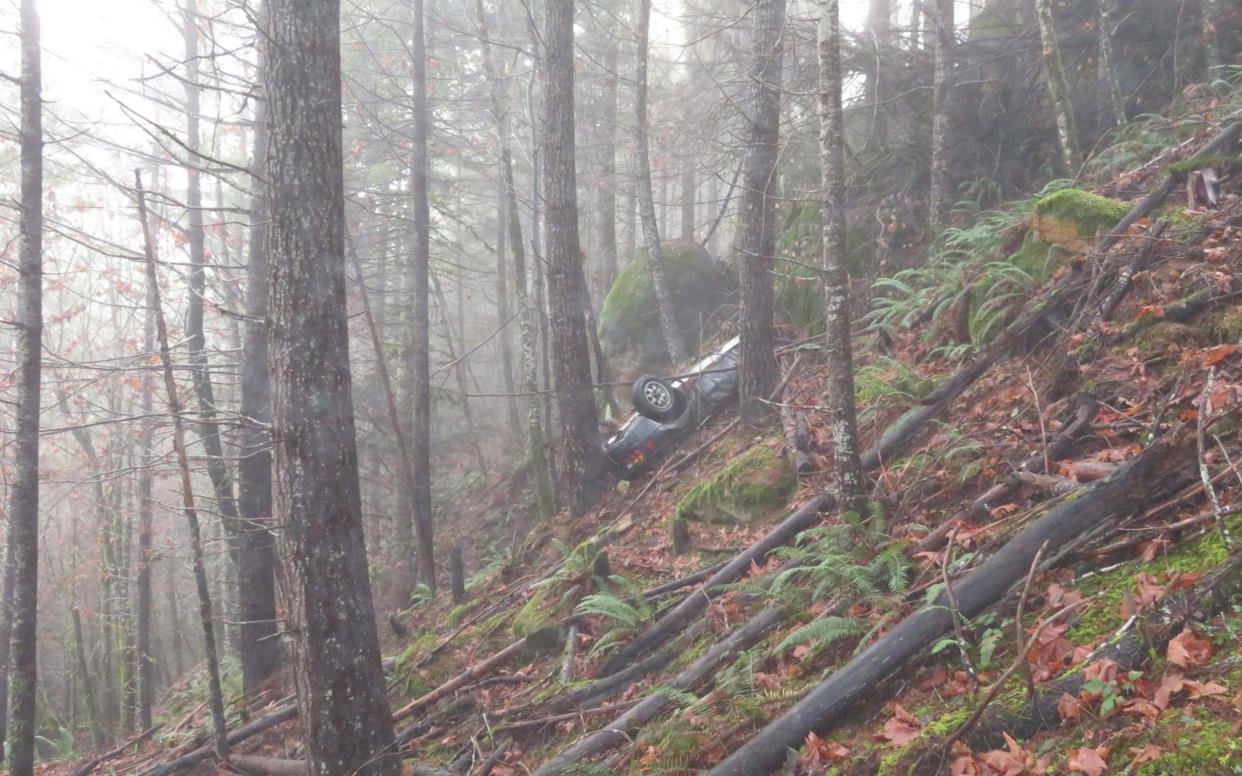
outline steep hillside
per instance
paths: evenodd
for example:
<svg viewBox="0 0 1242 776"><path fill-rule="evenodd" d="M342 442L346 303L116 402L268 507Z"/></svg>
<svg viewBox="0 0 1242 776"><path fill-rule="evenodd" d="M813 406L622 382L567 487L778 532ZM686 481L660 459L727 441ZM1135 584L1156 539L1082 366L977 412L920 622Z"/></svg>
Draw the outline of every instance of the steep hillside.
<svg viewBox="0 0 1242 776"><path fill-rule="evenodd" d="M1242 567L1233 547L1242 539L1239 410L1242 402L1242 184L1234 91L1225 91L1183 121L1136 125L1075 184L1064 180L1007 209L961 217L927 265L878 282L873 309L859 330L859 398L874 494L867 516L832 509L829 437L820 407L825 377L814 338L791 338L780 353L787 380L775 402L787 424L808 423L806 451L791 450L779 423L746 430L723 412L650 475L616 489L586 519L564 517L537 527L470 580L463 602L439 598L391 620L388 665L401 745L415 773L756 773L777 770L807 774L1229 773L1242 771L1236 732L1242 724ZM232 699L238 771L295 774L302 764L287 688L276 683L265 695ZM205 714L194 687L166 699L161 729L98 767L113 773L172 774L174 759L207 773ZM476 544L521 479L516 475L467 500L449 539ZM1207 167L1220 174L1220 203L1188 202L1185 186Z"/></svg>

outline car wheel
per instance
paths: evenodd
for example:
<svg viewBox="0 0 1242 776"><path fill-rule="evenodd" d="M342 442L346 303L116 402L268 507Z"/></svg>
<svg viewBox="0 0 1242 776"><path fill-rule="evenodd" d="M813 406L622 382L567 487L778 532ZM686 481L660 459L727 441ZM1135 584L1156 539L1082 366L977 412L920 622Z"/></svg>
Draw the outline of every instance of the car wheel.
<svg viewBox="0 0 1242 776"><path fill-rule="evenodd" d="M685 410L686 402L684 394L660 378L648 375L641 377L632 384L632 403L636 410L642 415L656 421L665 422L677 419Z"/></svg>

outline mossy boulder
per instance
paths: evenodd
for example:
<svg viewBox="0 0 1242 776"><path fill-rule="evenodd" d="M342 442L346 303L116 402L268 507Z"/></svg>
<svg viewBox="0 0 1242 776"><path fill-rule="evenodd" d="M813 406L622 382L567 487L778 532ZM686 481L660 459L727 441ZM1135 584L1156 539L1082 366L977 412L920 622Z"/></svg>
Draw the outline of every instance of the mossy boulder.
<svg viewBox="0 0 1242 776"><path fill-rule="evenodd" d="M618 276L603 301L599 316L600 341L615 376L620 380L632 379L643 373L665 371L670 365L661 326L646 251L641 251ZM698 353L701 340L711 337L723 319L719 309L732 298L731 276L697 243L677 240L662 243L663 256L679 329L691 352Z"/></svg>
<svg viewBox="0 0 1242 776"><path fill-rule="evenodd" d="M558 618L556 614L556 602L545 587L537 590L514 616L510 624L510 629L514 638L525 638L556 625Z"/></svg>
<svg viewBox="0 0 1242 776"><path fill-rule="evenodd" d="M1062 189L1042 199L1036 204L1033 217L1034 235L1039 240L1073 253L1085 251L1092 246L1098 233L1107 231L1116 226L1130 209L1126 203L1076 189Z"/></svg>
<svg viewBox="0 0 1242 776"><path fill-rule="evenodd" d="M779 456L772 445L762 444L754 447L731 463L717 475L697 486L684 497L678 506L676 516L680 519L727 524L751 524L762 520L785 507L797 488L797 476L790 462Z"/></svg>

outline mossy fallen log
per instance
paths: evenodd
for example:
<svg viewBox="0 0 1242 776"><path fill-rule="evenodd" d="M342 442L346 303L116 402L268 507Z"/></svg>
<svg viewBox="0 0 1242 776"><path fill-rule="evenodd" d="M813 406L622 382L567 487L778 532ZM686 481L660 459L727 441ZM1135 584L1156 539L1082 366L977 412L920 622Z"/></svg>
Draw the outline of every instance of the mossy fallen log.
<svg viewBox="0 0 1242 776"><path fill-rule="evenodd" d="M1047 542L1046 557L1053 561L1081 543L1106 531L1136 510L1190 482L1194 474L1190 435L1181 431L1158 440L1114 476L1085 492L1079 499L1060 504L1018 534L953 588L961 614L971 618L1000 600L1013 585L1025 576L1038 551ZM880 685L950 631L953 623L945 595L935 604L908 616L868 648L830 676L784 714L773 721L709 772L711 776L750 776L775 770L784 762L787 750L799 748L809 732L822 733L844 719L847 713L865 698L873 699Z"/></svg>

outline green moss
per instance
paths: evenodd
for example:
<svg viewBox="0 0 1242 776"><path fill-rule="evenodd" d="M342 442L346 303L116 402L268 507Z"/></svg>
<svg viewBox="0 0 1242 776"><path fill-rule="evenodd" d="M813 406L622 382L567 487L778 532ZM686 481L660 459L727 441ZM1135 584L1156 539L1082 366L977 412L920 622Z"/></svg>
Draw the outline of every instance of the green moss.
<svg viewBox="0 0 1242 776"><path fill-rule="evenodd" d="M1170 576L1176 573L1203 573L1219 565L1227 558L1228 553L1218 532L1210 531L1194 541L1182 543L1174 552L1148 563L1137 561L1123 564L1107 572L1084 579L1077 589L1086 596L1099 595L1099 599L1089 607L1066 636L1074 644L1088 644L1114 631L1122 624L1121 605L1126 595L1133 592L1133 578L1137 572L1144 571L1157 577ZM1236 530L1242 523L1242 517L1236 516L1228 520L1231 529Z"/></svg>
<svg viewBox="0 0 1242 776"><path fill-rule="evenodd" d="M771 445L760 444L745 453L715 476L697 486L684 497L677 508L676 518L723 523L751 523L769 516L773 511L784 508L797 489L797 476L789 462L779 456Z"/></svg>
<svg viewBox="0 0 1242 776"><path fill-rule="evenodd" d="M555 604L546 587L537 590L514 616L510 626L510 630L515 638L524 638L556 624L556 619L554 614Z"/></svg>
<svg viewBox="0 0 1242 776"><path fill-rule="evenodd" d="M464 619L479 606L483 599L475 599L475 600L466 602L455 607L446 615L446 621L449 627L458 627Z"/></svg>
<svg viewBox="0 0 1242 776"><path fill-rule="evenodd" d="M1203 720L1187 719L1186 724L1178 727L1175 740L1157 740L1164 752L1157 759L1140 765L1136 772L1140 776L1182 776L1186 774L1213 774L1237 772L1237 768L1242 765L1242 742L1234 736L1232 722L1224 720Z"/></svg>
<svg viewBox="0 0 1242 776"><path fill-rule="evenodd" d="M1042 241L1072 252L1077 252L1090 248L1097 234L1112 229L1125 215L1130 208L1126 203L1114 200L1077 189L1062 189L1040 200L1035 207L1033 220L1035 235Z"/></svg>
<svg viewBox="0 0 1242 776"><path fill-rule="evenodd" d="M601 344L618 374L637 376L638 371L655 371L669 364L646 252L642 251L617 277L602 304L599 316L599 333ZM730 298L730 275L715 263L706 251L695 242L670 241L661 244L668 283L675 302L675 315L681 334L693 351L697 352L700 341L712 335L715 323L720 321L719 310Z"/></svg>

